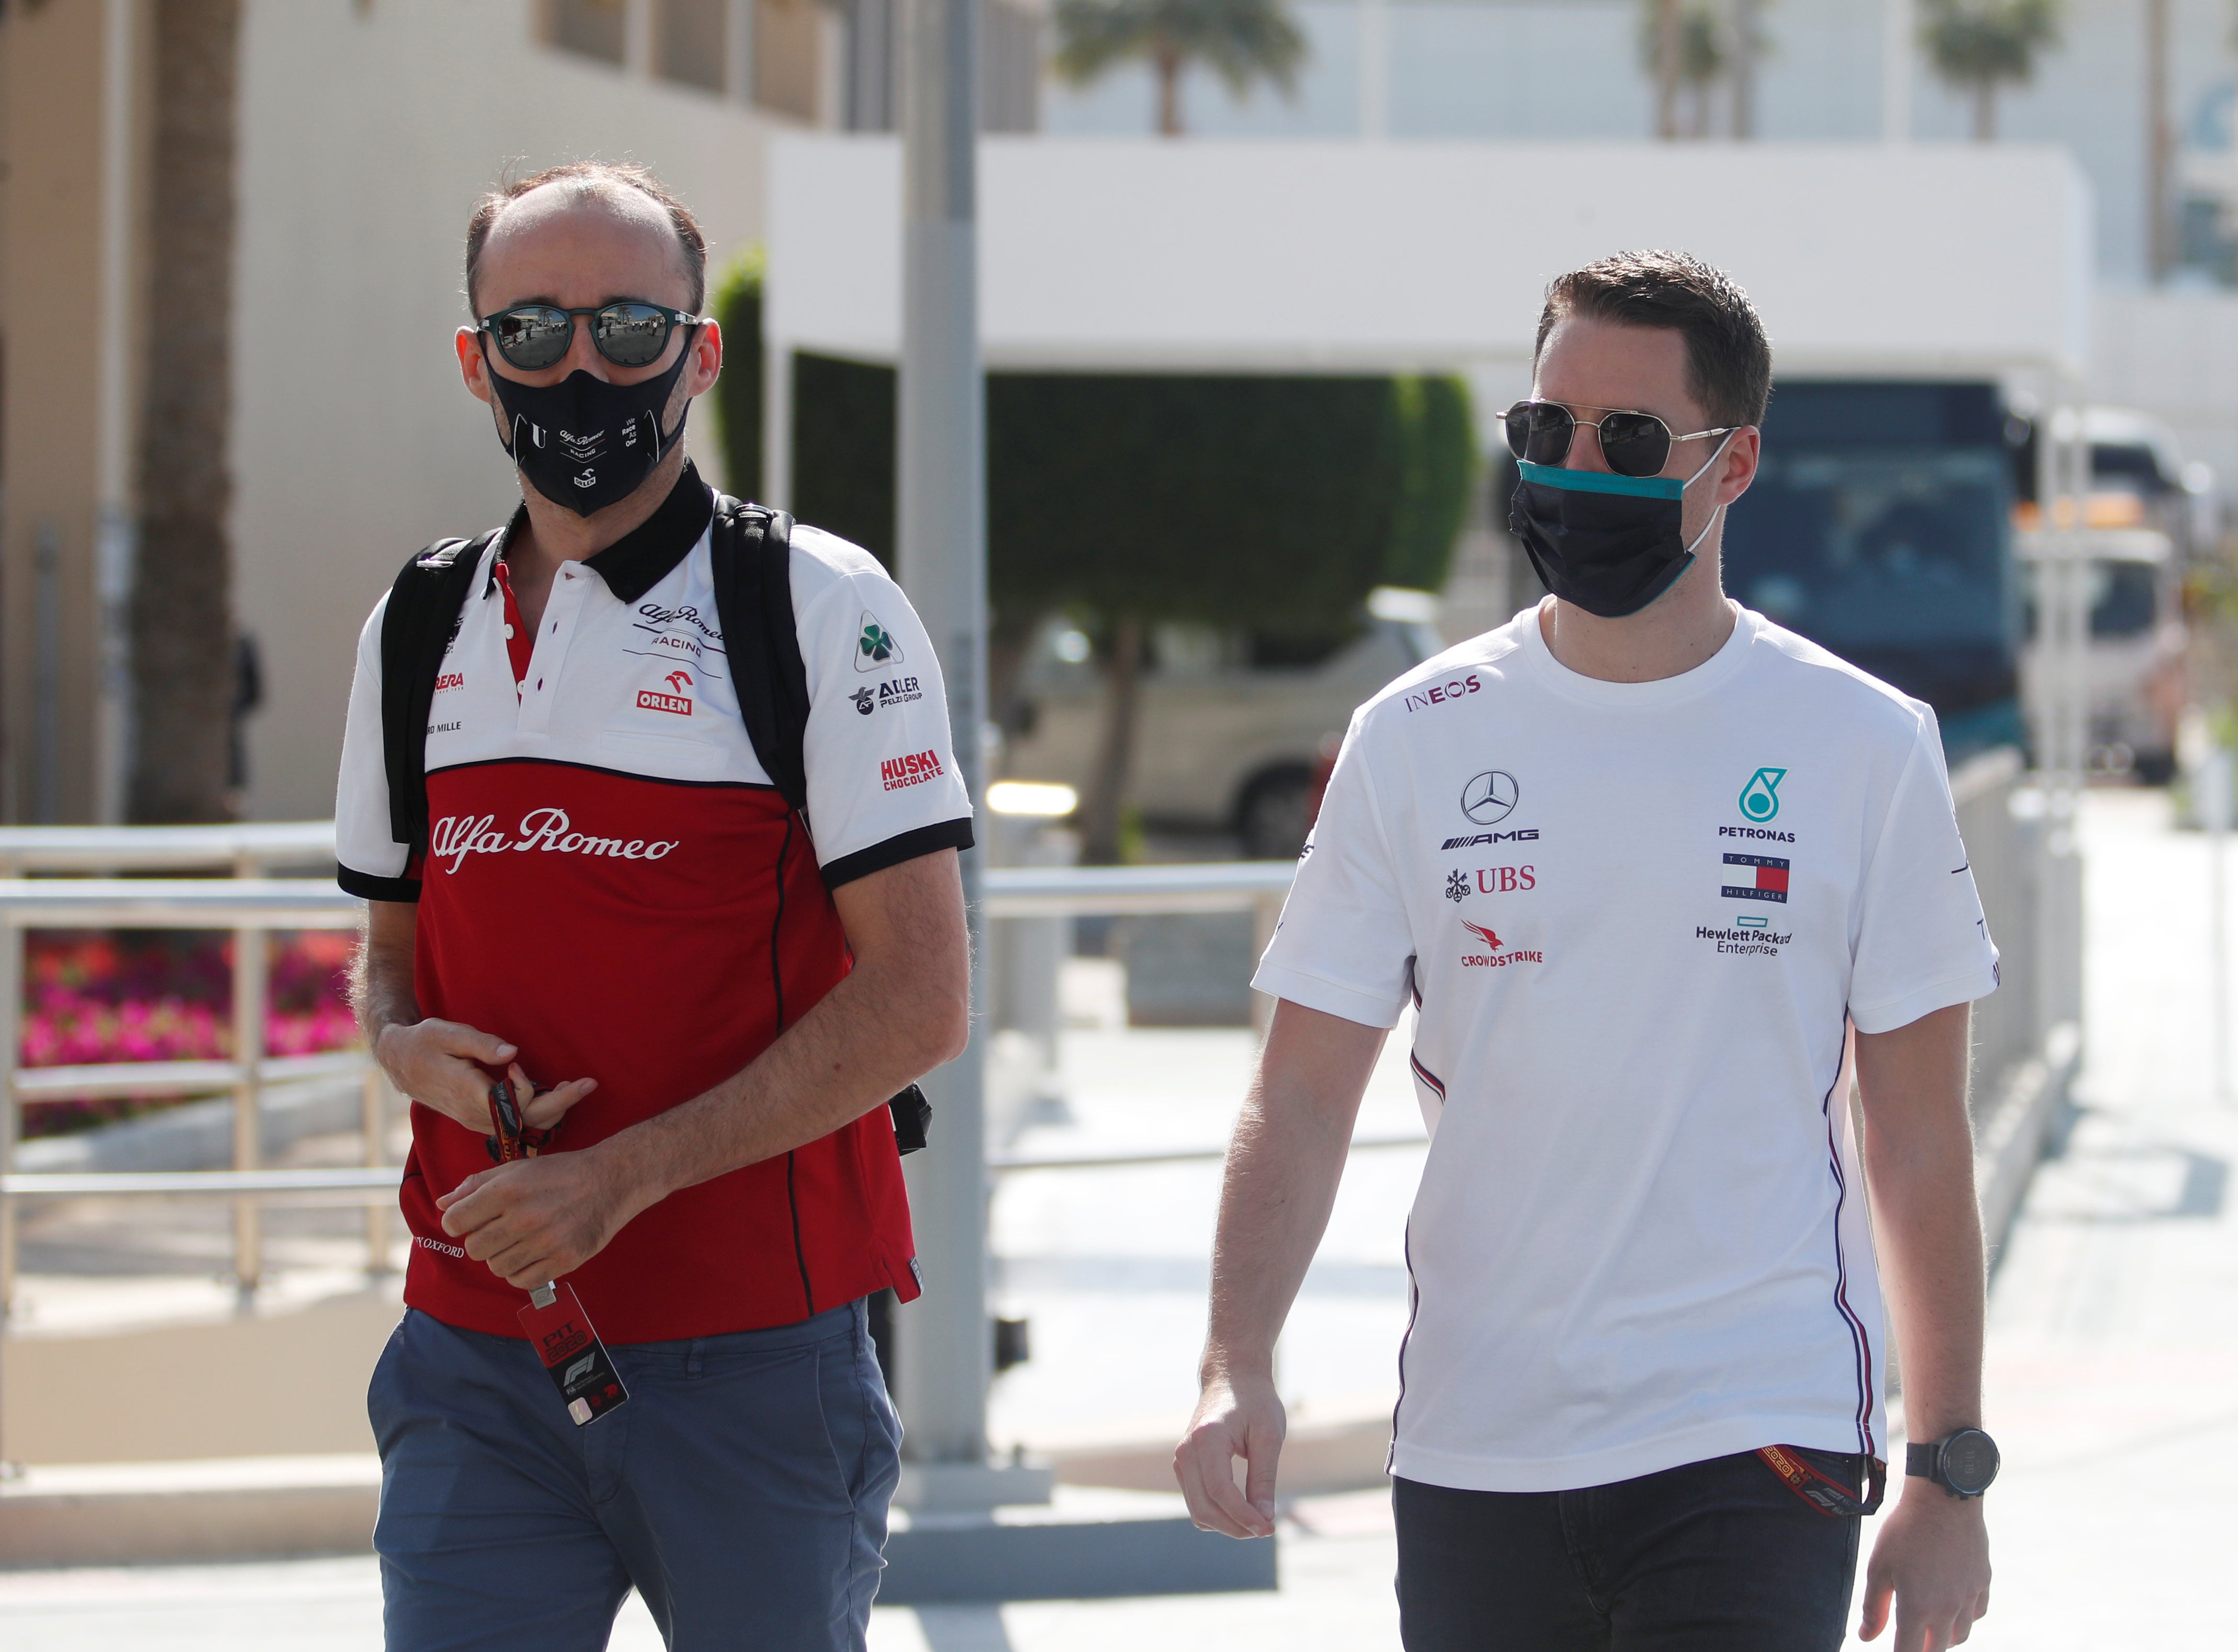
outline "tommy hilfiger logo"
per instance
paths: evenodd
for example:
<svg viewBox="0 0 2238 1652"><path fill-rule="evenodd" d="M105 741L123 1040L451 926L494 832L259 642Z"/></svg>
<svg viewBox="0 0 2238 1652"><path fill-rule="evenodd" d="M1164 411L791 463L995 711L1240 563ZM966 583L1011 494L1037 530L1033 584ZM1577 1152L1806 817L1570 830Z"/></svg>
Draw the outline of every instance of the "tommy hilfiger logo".
<svg viewBox="0 0 2238 1652"><path fill-rule="evenodd" d="M941 776L944 770L937 750L927 750L882 761L880 768L883 789L890 791L924 783Z"/></svg>
<svg viewBox="0 0 2238 1652"><path fill-rule="evenodd" d="M1728 883L1721 886L1720 894L1726 898L1786 903L1788 897L1791 862L1784 858L1749 854L1725 853L1722 861L1726 868L1753 869L1750 882L1743 883Z"/></svg>

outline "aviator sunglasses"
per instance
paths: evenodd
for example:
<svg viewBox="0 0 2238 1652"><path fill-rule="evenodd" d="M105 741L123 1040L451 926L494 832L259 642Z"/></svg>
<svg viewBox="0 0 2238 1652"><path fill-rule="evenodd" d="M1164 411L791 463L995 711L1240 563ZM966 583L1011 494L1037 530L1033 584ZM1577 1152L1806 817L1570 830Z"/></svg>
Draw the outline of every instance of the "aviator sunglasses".
<svg viewBox="0 0 2238 1652"><path fill-rule="evenodd" d="M675 326L695 326L707 319L642 301L617 300L595 308L572 309L531 302L482 317L478 330L492 335L500 354L511 366L529 372L552 367L564 359L571 347L574 316L590 316L590 336L596 349L611 364L631 368L647 367L660 356Z"/></svg>
<svg viewBox="0 0 2238 1652"><path fill-rule="evenodd" d="M1517 459L1553 467L1565 464L1577 426L1582 422L1596 427L1603 458L1614 473L1632 478L1653 477L1663 470L1674 442L1731 433L1742 426L1718 427L1675 437L1660 418L1641 412L1588 407L1604 416L1597 421L1581 421L1563 404L1541 400L1523 400L1512 405L1502 415L1508 446Z"/></svg>

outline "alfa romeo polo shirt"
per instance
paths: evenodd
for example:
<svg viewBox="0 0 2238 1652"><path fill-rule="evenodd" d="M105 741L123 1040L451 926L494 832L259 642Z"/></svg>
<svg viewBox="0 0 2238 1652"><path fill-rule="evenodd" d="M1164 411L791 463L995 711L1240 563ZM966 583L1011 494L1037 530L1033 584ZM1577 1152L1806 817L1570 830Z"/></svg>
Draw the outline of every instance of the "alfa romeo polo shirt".
<svg viewBox="0 0 2238 1652"><path fill-rule="evenodd" d="M1354 717L1284 915L1255 981L1260 990L1379 1028L1418 1006L1411 1066L1433 1139L1406 1237L1414 1308L1401 1351L1394 1472L1449 1488L1528 1492L1601 1484L1774 1443L1886 1456L1879 1401L1886 1355L1883 1312L1844 1095L1836 1094L1848 1023L1879 1034L1994 990L1996 959L1960 840L1932 712L1809 643L1738 607L1731 639L1699 668L1660 682L1608 683L1567 671L1546 647L1535 609L1400 678Z"/></svg>
<svg viewBox="0 0 2238 1652"><path fill-rule="evenodd" d="M656 515L612 547L559 568L536 636L526 635L501 558L513 528L488 546L440 672L426 736L430 830L427 855L413 863L391 837L381 724L381 604L361 633L339 786L336 834L342 886L367 898L419 902L415 986L421 1013L466 1023L518 1044L521 1066L540 1085L593 1076L599 1087L567 1115L559 1148L583 1148L700 1093L746 1065L846 974L850 958L830 890L886 866L970 841L970 804L955 771L938 663L911 607L872 558L808 526L793 531L790 582L811 704L804 741L807 811L791 810L757 759L739 713L711 584L711 493L690 468ZM614 1343L673 1339L790 1323L884 1286L917 1294L907 1205L889 1113L880 1107L818 1142L674 1193L642 1213L571 1279L601 1332ZM416 1103L401 1202L414 1239L405 1299L448 1324L514 1336L522 1297L444 1233L434 1199L489 1163L481 1134Z"/></svg>

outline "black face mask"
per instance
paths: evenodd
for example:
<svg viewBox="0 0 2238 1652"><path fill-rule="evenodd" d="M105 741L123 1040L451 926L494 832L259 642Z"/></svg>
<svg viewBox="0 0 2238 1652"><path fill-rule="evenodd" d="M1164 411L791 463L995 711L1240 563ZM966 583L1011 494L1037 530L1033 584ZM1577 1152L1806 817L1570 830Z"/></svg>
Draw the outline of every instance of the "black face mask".
<svg viewBox="0 0 2238 1652"><path fill-rule="evenodd" d="M681 436L690 411L688 400L673 431L662 433L659 420L691 354L691 335L671 369L648 380L626 386L612 384L579 368L555 385L539 387L506 379L493 369L489 376L510 433L500 439L527 482L548 500L585 517L627 497L641 486Z"/></svg>
<svg viewBox="0 0 2238 1652"><path fill-rule="evenodd" d="M1633 477L1520 462L1521 478L1511 504L1510 525L1546 587L1559 598L1602 618L1623 618L1640 611L1669 589L1694 561L1694 548L1706 537L1716 514L1690 545L1682 537L1683 491L1723 453L1723 443L1692 478Z"/></svg>

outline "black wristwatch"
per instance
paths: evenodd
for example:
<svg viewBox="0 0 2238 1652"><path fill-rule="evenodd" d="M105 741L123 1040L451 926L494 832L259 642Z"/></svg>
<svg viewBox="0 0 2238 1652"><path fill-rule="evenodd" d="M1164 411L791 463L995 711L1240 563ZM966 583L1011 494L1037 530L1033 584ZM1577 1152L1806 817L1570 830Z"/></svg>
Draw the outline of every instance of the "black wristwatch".
<svg viewBox="0 0 2238 1652"><path fill-rule="evenodd" d="M1995 1480L2002 1460L1996 1445L1987 1433L1977 1428L1961 1429L1938 1441L1907 1444L1906 1475L1929 1478L1959 1498L1978 1498Z"/></svg>

